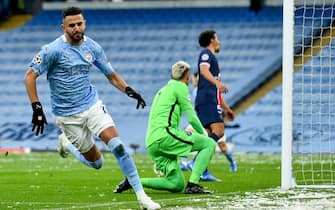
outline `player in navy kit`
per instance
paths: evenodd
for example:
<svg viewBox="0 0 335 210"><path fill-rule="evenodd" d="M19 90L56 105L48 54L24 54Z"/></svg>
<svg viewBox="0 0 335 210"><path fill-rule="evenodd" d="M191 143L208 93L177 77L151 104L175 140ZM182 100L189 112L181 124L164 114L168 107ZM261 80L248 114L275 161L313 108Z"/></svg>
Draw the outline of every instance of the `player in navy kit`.
<svg viewBox="0 0 335 210"><path fill-rule="evenodd" d="M226 140L226 136L224 132L224 116L226 116L228 120L234 120L234 113L222 97L222 93L228 92L228 88L221 82L221 72L215 54L219 52L220 48L220 42L215 31L213 30L200 32L199 39L199 45L204 48L199 55L198 64L198 73L199 77L197 95L195 101L195 108L198 116L202 123L202 124L207 131L209 136L217 142L220 149L226 156L230 163L230 170L233 172L237 171L237 165L233 157L233 155Z"/></svg>
<svg viewBox="0 0 335 210"><path fill-rule="evenodd" d="M137 100L137 107L138 109L141 105L143 109L146 104L141 95L131 88L115 70L111 65L106 56L104 51L100 45L84 34L86 26L86 22L82 10L77 7L71 7L64 10L62 14L62 27L64 34L59 37L54 41L44 46L31 62L25 76L25 83L28 95L32 105L33 113L32 121L33 127L33 132L36 128L36 135L43 134L44 125L47 123L37 92L36 80L41 74L46 73L50 89L52 107L52 111L57 125L63 131L59 137L59 152L62 157L66 157L70 152L81 162L89 167L97 169L101 168L103 164L103 157L96 145L93 136L94 134L102 139L116 158L122 171L126 176L130 184L134 190L141 207L145 209L159 209L160 205L151 200L144 191L135 165L131 157L125 149L122 141L118 135L113 119L108 113L103 103L99 98L95 86L90 83L89 74L93 69L94 65L104 74L111 84L129 96Z"/></svg>

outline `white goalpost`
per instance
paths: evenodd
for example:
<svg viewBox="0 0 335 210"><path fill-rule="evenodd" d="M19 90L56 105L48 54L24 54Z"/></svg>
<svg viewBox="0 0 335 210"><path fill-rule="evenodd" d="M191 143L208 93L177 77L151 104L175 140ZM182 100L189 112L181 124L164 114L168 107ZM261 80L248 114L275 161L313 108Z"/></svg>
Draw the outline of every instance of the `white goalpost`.
<svg viewBox="0 0 335 210"><path fill-rule="evenodd" d="M282 124L282 146L281 185L282 189L288 189L294 187L303 187L328 188L335 187L335 66L335 29L333 29L335 13L335 0L283 0L283 61Z"/></svg>
<svg viewBox="0 0 335 210"><path fill-rule="evenodd" d="M294 30L293 31L294 23L294 5L292 0L284 0L283 3L283 51L282 66L283 76L282 99L282 144L281 179L281 185L283 189L287 189L293 186L292 179L292 138L293 140L292 129L293 125L292 122L292 118L293 78L293 58L294 54L293 49L294 49L293 45L294 39L293 40ZM286 107L285 112L284 107Z"/></svg>

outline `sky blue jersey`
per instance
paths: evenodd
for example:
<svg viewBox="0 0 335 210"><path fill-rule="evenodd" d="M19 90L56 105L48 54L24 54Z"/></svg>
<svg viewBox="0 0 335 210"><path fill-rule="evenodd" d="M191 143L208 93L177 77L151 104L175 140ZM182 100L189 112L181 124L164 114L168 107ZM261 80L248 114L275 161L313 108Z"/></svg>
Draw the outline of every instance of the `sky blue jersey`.
<svg viewBox="0 0 335 210"><path fill-rule="evenodd" d="M51 95L52 112L58 116L69 116L86 110L98 101L98 94L96 88L91 83L89 79L89 73L93 68L93 64L104 74L111 74L114 70L107 58L101 46L97 43L85 35L84 40L80 46L73 46L67 42L64 34L54 41L42 47L39 53L34 57L29 66L39 75L46 73L49 84Z"/></svg>

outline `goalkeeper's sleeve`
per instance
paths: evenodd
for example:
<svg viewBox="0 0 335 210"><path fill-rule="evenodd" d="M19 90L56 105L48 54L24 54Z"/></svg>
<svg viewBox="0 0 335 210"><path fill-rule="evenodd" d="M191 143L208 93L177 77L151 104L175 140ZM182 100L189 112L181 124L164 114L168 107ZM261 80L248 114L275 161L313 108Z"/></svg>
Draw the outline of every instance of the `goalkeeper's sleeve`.
<svg viewBox="0 0 335 210"><path fill-rule="evenodd" d="M188 121L196 131L200 134L204 134L204 129L201 123L194 110L190 109L188 110L186 110L185 113L186 116Z"/></svg>

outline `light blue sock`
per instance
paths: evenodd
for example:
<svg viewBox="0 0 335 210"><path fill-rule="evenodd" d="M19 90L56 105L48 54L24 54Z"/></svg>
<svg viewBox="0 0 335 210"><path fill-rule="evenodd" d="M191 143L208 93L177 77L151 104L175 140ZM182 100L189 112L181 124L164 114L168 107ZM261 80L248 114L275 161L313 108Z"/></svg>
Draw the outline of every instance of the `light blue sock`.
<svg viewBox="0 0 335 210"><path fill-rule="evenodd" d="M99 159L94 162L87 161L90 163L90 166L96 169L100 169L102 167L104 160L103 156L101 155L100 159Z"/></svg>
<svg viewBox="0 0 335 210"><path fill-rule="evenodd" d="M229 152L230 153L225 153L226 158L227 158L230 163L231 164L235 162L233 155L233 153Z"/></svg>
<svg viewBox="0 0 335 210"><path fill-rule="evenodd" d="M143 188L135 165L132 159L129 155L127 151L126 151L122 142L120 138L118 137L114 137L109 141L107 145L116 158L122 171L126 176L130 184L135 192L137 192L143 190Z"/></svg>
<svg viewBox="0 0 335 210"><path fill-rule="evenodd" d="M100 158L101 159L99 159L94 162L93 162L86 160L84 156L79 152L77 148L76 148L70 143L69 142L66 146L69 151L81 162L89 167L97 169L99 169L101 168L103 164L103 159L104 161L102 154Z"/></svg>
<svg viewBox="0 0 335 210"><path fill-rule="evenodd" d="M188 158L186 157L182 157L181 160L183 162L188 162Z"/></svg>

